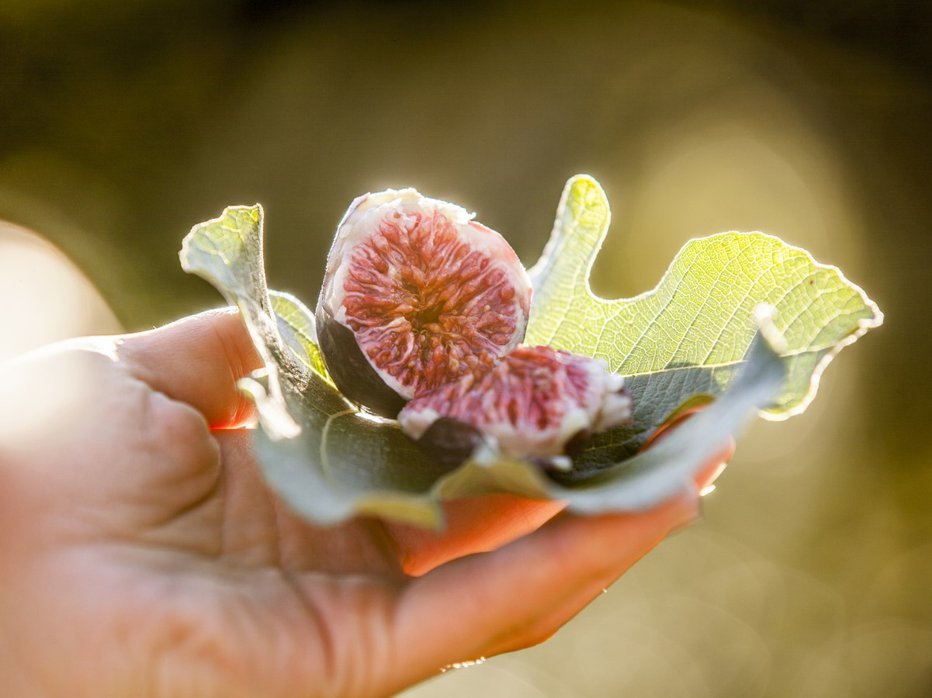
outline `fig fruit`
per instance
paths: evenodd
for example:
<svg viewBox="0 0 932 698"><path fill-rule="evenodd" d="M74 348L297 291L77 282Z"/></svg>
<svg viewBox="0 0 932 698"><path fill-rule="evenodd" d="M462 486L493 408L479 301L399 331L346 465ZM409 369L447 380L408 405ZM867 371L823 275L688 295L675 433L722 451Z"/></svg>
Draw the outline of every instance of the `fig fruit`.
<svg viewBox="0 0 932 698"><path fill-rule="evenodd" d="M531 298L531 281L514 251L500 234L472 220L472 215L457 205L421 196L414 188L363 195L353 202L338 227L328 258L316 318L320 350L332 379L346 397L380 415L393 418L408 400L465 377L478 377L524 339Z"/></svg>
<svg viewBox="0 0 932 698"><path fill-rule="evenodd" d="M459 449L456 457L465 458L482 439L493 440L504 454L519 458L544 459L564 454L581 438L630 421L632 414L632 402L621 375L611 372L603 361L543 346L518 346L479 377L469 373L456 381L419 396L407 404L398 416L401 427L409 436L443 452L447 443ZM465 438L463 424L472 428L473 439Z"/></svg>

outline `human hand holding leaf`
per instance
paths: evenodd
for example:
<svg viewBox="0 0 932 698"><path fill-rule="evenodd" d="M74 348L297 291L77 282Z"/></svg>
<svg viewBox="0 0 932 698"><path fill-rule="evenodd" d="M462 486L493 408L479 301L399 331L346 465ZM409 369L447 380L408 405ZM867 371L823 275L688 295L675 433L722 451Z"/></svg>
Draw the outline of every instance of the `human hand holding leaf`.
<svg viewBox="0 0 932 698"><path fill-rule="evenodd" d="M839 350L883 319L875 305L836 269L819 265L806 253L767 235L730 233L692 241L679 253L657 289L632 299L608 301L594 297L588 289L589 270L608 227L609 209L602 190L593 179L580 175L567 184L551 240L540 262L530 272L535 289L526 340L603 359L624 377L634 400L634 423L602 432L574 460L572 471L558 481L530 462L481 448L451 473L403 433L394 421L372 418L342 396L327 374L317 348L313 314L294 297L266 291L261 255L262 212L260 207L229 207L220 218L194 227L181 252L184 269L208 278L242 312L267 369L243 385L256 400L260 423L255 445L267 480L295 510L316 523L332 523L363 513L430 526L441 524L441 500L505 491L535 498L564 500L570 510L592 513L647 509L684 488L695 470L719 452L742 423L758 409L778 418L801 410L812 396L820 371ZM698 401L713 403L647 452L637 453L648 437L686 404ZM754 309L761 304L775 308L754 318Z"/></svg>

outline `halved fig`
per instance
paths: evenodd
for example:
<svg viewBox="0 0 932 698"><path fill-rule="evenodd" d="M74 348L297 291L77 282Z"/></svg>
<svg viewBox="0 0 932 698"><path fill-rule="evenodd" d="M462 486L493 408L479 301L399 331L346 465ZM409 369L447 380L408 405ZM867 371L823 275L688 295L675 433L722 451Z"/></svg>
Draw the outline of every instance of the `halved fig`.
<svg viewBox="0 0 932 698"><path fill-rule="evenodd" d="M340 223L328 259L316 316L320 349L332 379L345 396L381 416L394 417L408 400L466 376L479 376L524 339L531 297L531 283L519 258L500 234L472 220L472 215L457 205L421 196L414 188L363 195L355 200Z"/></svg>
<svg viewBox="0 0 932 698"><path fill-rule="evenodd" d="M409 402L398 416L401 427L408 435L445 453L448 444L460 450L456 455L462 460L483 439L493 440L504 454L521 458L548 458L564 454L581 438L630 421L632 414L632 400L625 390L623 377L610 371L604 361L542 346L519 346L481 376L465 375L457 381L440 387ZM473 430L473 439L464 438L464 424Z"/></svg>

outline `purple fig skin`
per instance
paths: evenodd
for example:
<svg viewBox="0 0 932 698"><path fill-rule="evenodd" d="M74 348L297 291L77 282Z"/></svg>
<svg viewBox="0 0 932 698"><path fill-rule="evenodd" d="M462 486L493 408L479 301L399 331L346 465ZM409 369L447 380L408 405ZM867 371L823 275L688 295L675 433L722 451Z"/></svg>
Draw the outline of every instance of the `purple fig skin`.
<svg viewBox="0 0 932 698"><path fill-rule="evenodd" d="M530 307L531 283L515 252L498 233L472 220L472 215L455 205L421 196L413 189L367 194L354 200L338 228L328 259L316 315L317 333L322 356L333 381L346 397L380 416L394 418L409 399L449 381L485 371L523 339Z"/></svg>
<svg viewBox="0 0 932 698"><path fill-rule="evenodd" d="M322 306L318 306L316 317L318 344L330 376L346 398L365 407L378 416L394 419L407 402L393 390L386 385L359 347L355 337L349 329L334 320Z"/></svg>
<svg viewBox="0 0 932 698"><path fill-rule="evenodd" d="M473 426L465 422L445 417L441 417L433 422L416 443L424 449L447 470L452 470L458 467L472 455L475 450L483 440L481 432Z"/></svg>

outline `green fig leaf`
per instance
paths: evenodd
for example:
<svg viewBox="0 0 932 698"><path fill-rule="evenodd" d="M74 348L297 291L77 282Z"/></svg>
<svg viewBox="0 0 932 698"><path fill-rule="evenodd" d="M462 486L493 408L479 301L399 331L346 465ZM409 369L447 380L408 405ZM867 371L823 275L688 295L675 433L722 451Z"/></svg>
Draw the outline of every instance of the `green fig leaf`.
<svg viewBox="0 0 932 698"><path fill-rule="evenodd" d="M579 513L594 514L616 511L642 511L693 487L694 474L725 448L731 439L758 410L769 403L779 392L786 378L785 367L778 352L782 342L767 314L760 314L760 331L756 334L743 367L727 390L707 408L684 422L651 447L624 461L605 468L584 480L570 484L560 484L524 462L500 459L494 454L477 453L473 460L440 482L435 489L440 497L476 495L503 489L530 497L565 500L569 510Z"/></svg>
<svg viewBox="0 0 932 698"><path fill-rule="evenodd" d="M715 398L726 390L745 361L756 329L751 313L760 303L774 307L773 325L785 341L781 353L788 377L778 396L762 411L765 418L782 419L802 411L814 397L820 376L835 354L883 320L882 313L860 288L848 281L837 268L817 263L808 252L764 233L725 233L689 241L679 252L655 289L630 299L607 300L593 295L589 283L590 271L610 225L610 208L601 186L592 178L581 174L569 180L563 193L551 238L539 262L530 271L535 293L525 342L550 346L604 359L612 369L624 375L636 407L632 426L605 432L579 459L580 470L620 460L637 451L658 426L665 424L687 402Z"/></svg>
<svg viewBox="0 0 932 698"><path fill-rule="evenodd" d="M703 290L681 266L690 242L656 290L627 302L596 299L588 289L588 272L608 225L608 205L595 180L579 176L568 183L551 242L532 274L536 290L527 340L601 357L626 376L637 406L635 427L599 434L570 474L557 479L533 463L503 457L489 446L481 447L470 460L450 472L429 452L403 434L395 421L374 417L346 400L331 382L317 347L314 314L295 296L267 289L262 257L262 208L230 206L220 217L193 227L180 252L183 269L209 280L241 313L266 367L240 383L256 403L259 422L254 442L266 480L294 510L316 524L333 524L363 513L430 527L443 525L443 500L506 491L537 498L565 500L570 510L588 513L647 509L688 486L695 471L723 448L746 420L762 408L783 414L804 405L812 377L842 344L869 327L869 314L857 328L843 335L837 329L791 334L793 345L781 336L780 314L782 301L799 285L769 265L775 290L762 281L762 293L740 298ZM636 453L646 437L681 407L702 402L708 407L647 450ZM683 304L697 311L690 327L704 337L716 337L703 352L685 341L655 358L647 350L683 334ZM729 275L730 258L696 253L697 263ZM823 314L830 324L855 312L845 306ZM756 304L770 300L776 312L753 312ZM801 254L813 264L807 255L765 236L752 235ZM659 291L672 282L671 301ZM653 295L660 299L652 305L637 305ZM806 393L791 384L806 381ZM691 305L681 296L696 293ZM764 268L767 260L749 254ZM798 331L793 322L782 326Z"/></svg>
<svg viewBox="0 0 932 698"><path fill-rule="evenodd" d="M329 374L318 346L315 319L313 314L301 301L291 294L277 291L269 290L271 310L276 319L277 328L284 344L289 347L295 358L309 369L332 384Z"/></svg>

